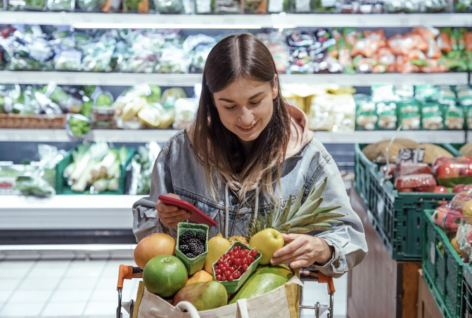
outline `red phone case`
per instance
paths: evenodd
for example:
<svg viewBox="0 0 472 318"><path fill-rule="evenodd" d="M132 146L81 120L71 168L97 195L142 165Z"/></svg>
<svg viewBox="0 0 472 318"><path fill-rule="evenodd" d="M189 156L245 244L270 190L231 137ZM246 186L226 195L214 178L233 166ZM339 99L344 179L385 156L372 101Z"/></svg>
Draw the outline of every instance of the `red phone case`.
<svg viewBox="0 0 472 318"><path fill-rule="evenodd" d="M176 206L180 208L184 209L190 212L191 214L189 221L190 221L211 226L215 226L217 225L215 221L194 206L187 202L183 200L173 198L166 196L161 195L158 199L165 204Z"/></svg>

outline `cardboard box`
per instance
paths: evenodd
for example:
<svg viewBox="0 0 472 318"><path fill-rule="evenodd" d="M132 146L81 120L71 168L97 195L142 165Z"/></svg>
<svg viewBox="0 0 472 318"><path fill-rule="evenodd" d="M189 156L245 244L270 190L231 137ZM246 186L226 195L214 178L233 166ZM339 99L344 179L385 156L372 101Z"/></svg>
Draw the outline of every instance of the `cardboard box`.
<svg viewBox="0 0 472 318"><path fill-rule="evenodd" d="M418 295L417 314L417 318L441 318L443 317L430 291L423 278L422 270L420 269L418 272L419 279L418 280Z"/></svg>

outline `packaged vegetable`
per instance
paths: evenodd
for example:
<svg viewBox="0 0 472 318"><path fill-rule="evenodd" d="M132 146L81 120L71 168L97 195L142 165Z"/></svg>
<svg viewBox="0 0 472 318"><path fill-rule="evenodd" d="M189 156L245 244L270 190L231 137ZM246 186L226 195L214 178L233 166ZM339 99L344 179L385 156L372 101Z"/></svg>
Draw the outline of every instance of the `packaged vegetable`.
<svg viewBox="0 0 472 318"><path fill-rule="evenodd" d="M81 69L87 72L109 72L113 70L110 65L114 50L116 45L116 41L111 34L105 34L93 42L82 46L83 55L83 59L81 65Z"/></svg>
<svg viewBox="0 0 472 318"><path fill-rule="evenodd" d="M74 11L75 7L75 0L47 0L47 9L50 11Z"/></svg>
<svg viewBox="0 0 472 318"><path fill-rule="evenodd" d="M389 130L396 129L397 119L397 114L396 103L392 102L380 102L376 104L376 106L378 117L378 128L381 129Z"/></svg>
<svg viewBox="0 0 472 318"><path fill-rule="evenodd" d="M463 106L472 106L472 88L468 86L463 86L459 87L456 87L457 93L458 102Z"/></svg>
<svg viewBox="0 0 472 318"><path fill-rule="evenodd" d="M80 138L87 134L90 130L90 119L84 116L76 114L69 114L68 113L67 118L66 130L72 138L73 137Z"/></svg>
<svg viewBox="0 0 472 318"><path fill-rule="evenodd" d="M419 103L415 100L407 100L401 101L397 103L398 115L398 124L401 125L403 130L416 130L420 129L421 107Z"/></svg>
<svg viewBox="0 0 472 318"><path fill-rule="evenodd" d="M42 11L46 9L46 0L8 0L8 10L13 11L26 11L30 10L35 11Z"/></svg>
<svg viewBox="0 0 472 318"><path fill-rule="evenodd" d="M183 12L183 5L182 0L154 0L154 3L156 12L163 14L179 14Z"/></svg>
<svg viewBox="0 0 472 318"><path fill-rule="evenodd" d="M236 14L240 13L241 8L240 7L240 2L237 0L211 0L214 1L214 13L217 14ZM199 3L198 2L203 0L197 0L197 4Z"/></svg>
<svg viewBox="0 0 472 318"><path fill-rule="evenodd" d="M336 0L314 0L314 6L312 3L312 10L314 9L315 12L325 13L334 12L336 8L337 2ZM299 0L295 0L297 1Z"/></svg>
<svg viewBox="0 0 472 318"><path fill-rule="evenodd" d="M463 13L472 12L472 1L470 0L454 0L454 11L456 12Z"/></svg>
<svg viewBox="0 0 472 318"><path fill-rule="evenodd" d="M356 107L356 128L359 130L373 130L377 127L378 118L376 110L376 105L368 96L362 95L355 95Z"/></svg>
<svg viewBox="0 0 472 318"><path fill-rule="evenodd" d="M421 174L428 174L432 175L433 173L431 168L428 164L424 163L403 162L401 163L397 163L396 166L397 175L398 177L403 176Z"/></svg>
<svg viewBox="0 0 472 318"><path fill-rule="evenodd" d="M444 115L443 106L437 102L431 102L427 103L422 103L422 125L424 129L429 130L442 130L444 127Z"/></svg>
<svg viewBox="0 0 472 318"><path fill-rule="evenodd" d="M422 11L428 13L443 13L447 11L450 5L450 1L448 0L433 0L429 1L424 1L423 4Z"/></svg>
<svg viewBox="0 0 472 318"><path fill-rule="evenodd" d="M244 10L243 11L244 14L266 14L267 12L267 0L244 0L242 1Z"/></svg>
<svg viewBox="0 0 472 318"><path fill-rule="evenodd" d="M383 1L371 0L342 0L338 2L338 11L344 14L371 14L376 13L374 14L384 13L384 5Z"/></svg>
<svg viewBox="0 0 472 318"><path fill-rule="evenodd" d="M175 121L173 125L173 129L184 129L193 122L197 111L197 104L193 99L181 98L175 102Z"/></svg>
<svg viewBox="0 0 472 318"><path fill-rule="evenodd" d="M460 130L464 128L464 114L463 109L454 105L452 105L446 108L445 117L445 124L448 130Z"/></svg>
<svg viewBox="0 0 472 318"><path fill-rule="evenodd" d="M421 11L421 0L386 0L385 3L385 7L387 12L390 13L416 13Z"/></svg>
<svg viewBox="0 0 472 318"><path fill-rule="evenodd" d="M212 13L212 0L195 0L195 12L198 14L208 14Z"/></svg>
<svg viewBox="0 0 472 318"><path fill-rule="evenodd" d="M308 13L314 11L315 7L315 1L322 1L320 0L293 0L292 4L293 8L293 11L297 13Z"/></svg>
<svg viewBox="0 0 472 318"><path fill-rule="evenodd" d="M436 185L436 181L432 175L426 174L417 174L415 175L400 176L396 179L395 186L396 190L407 189L412 189L416 192L434 192Z"/></svg>
<svg viewBox="0 0 472 318"><path fill-rule="evenodd" d="M123 0L123 13L137 13L144 14L149 13L149 0Z"/></svg>
<svg viewBox="0 0 472 318"><path fill-rule="evenodd" d="M285 12L289 11L289 0L268 0L267 9L268 12L271 13L278 13Z"/></svg>
<svg viewBox="0 0 472 318"><path fill-rule="evenodd" d="M441 206L435 210L432 216L434 223L437 225L447 233L457 233L462 217L462 213L449 208L446 206Z"/></svg>
<svg viewBox="0 0 472 318"><path fill-rule="evenodd" d="M438 179L438 183L443 186L449 187L453 187L460 184L472 184L472 160L470 157L462 156L464 157L452 158L448 160L439 158L442 160L437 159L433 165L433 169Z"/></svg>

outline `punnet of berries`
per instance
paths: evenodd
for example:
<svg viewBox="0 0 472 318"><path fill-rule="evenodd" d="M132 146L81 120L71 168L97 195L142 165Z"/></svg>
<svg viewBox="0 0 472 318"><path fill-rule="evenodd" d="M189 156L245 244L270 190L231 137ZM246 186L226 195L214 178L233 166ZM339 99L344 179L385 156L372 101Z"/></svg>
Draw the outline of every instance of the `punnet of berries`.
<svg viewBox="0 0 472 318"><path fill-rule="evenodd" d="M219 258L217 263L214 266L214 271L217 281L233 281L239 279L247 270L255 260L258 253L257 249L246 249L239 246L235 246L221 257Z"/></svg>

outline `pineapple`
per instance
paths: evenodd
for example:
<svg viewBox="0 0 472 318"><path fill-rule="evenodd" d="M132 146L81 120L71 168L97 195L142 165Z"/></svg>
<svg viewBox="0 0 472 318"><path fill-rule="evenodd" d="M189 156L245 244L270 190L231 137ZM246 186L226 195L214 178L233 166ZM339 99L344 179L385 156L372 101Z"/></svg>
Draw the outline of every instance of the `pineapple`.
<svg viewBox="0 0 472 318"><path fill-rule="evenodd" d="M321 185L318 189L314 188L302 206L301 202L305 188L304 186L301 191L294 199L290 196L284 209L280 204L270 208L270 211L263 216L259 215L257 219L253 219L247 235L248 241L257 233L267 228L273 228L282 233L289 233L304 234L313 231L321 231L332 230L332 225L336 223L343 223L338 220L333 219L345 216L339 213L330 213L333 211L340 208L339 206L335 207L327 207L319 208L323 200L321 196L327 184L327 177Z"/></svg>
<svg viewBox="0 0 472 318"><path fill-rule="evenodd" d="M243 236L239 235L235 236L233 236L229 238L228 237L228 241L232 244L236 241L238 241L245 244L249 244L248 243L247 239Z"/></svg>

